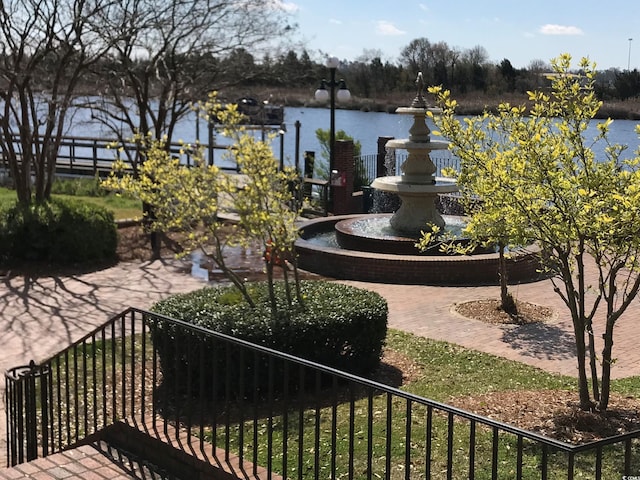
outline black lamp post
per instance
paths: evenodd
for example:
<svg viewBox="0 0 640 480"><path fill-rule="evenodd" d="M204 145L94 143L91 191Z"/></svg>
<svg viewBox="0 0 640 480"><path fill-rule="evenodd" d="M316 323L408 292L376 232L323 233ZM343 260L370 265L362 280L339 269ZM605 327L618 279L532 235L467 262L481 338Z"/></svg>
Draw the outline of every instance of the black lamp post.
<svg viewBox="0 0 640 480"><path fill-rule="evenodd" d="M333 201L331 178L335 168L335 109L336 99L341 102L350 100L350 93L346 86L346 82L342 79L336 83L336 71L339 65L339 61L337 57L331 56L327 58L326 65L330 72L330 80L327 82L324 78L321 82L320 87L316 90L315 95L316 100L323 101L330 100L330 131L329 154L329 202ZM329 92L326 88L329 87Z"/></svg>
<svg viewBox="0 0 640 480"><path fill-rule="evenodd" d="M280 138L280 159L279 167L280 171L284 171L284 136L287 131L286 124L282 123L278 131L278 134Z"/></svg>

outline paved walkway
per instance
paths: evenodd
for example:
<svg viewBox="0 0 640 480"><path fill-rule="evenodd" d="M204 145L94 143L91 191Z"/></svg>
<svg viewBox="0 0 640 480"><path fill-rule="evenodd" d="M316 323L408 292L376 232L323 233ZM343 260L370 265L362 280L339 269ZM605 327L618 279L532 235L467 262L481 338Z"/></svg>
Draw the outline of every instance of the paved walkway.
<svg viewBox="0 0 640 480"><path fill-rule="evenodd" d="M148 263L127 263L83 275L33 278L0 276L0 372L14 366L26 364L33 358L38 363L129 306L148 308L159 299L175 293L189 291L203 286L205 282L190 275L190 264L175 260ZM512 294L518 299L552 307L558 315L549 323L518 326L490 325L460 317L450 310L454 303L485 298L496 298L499 294L499 287L447 287L392 285L351 282L346 283L377 291L387 299L390 311L389 326L434 339L443 340L522 362L550 371L575 376L576 372L570 321L564 306L548 280L511 287ZM612 372L614 378L640 375L640 350L637 346L637 329L635 322L640 312L640 301L636 301L617 326L614 353L617 359ZM3 398L0 408L0 466L5 464L5 447L4 402ZM602 330L598 329L597 340Z"/></svg>
<svg viewBox="0 0 640 480"><path fill-rule="evenodd" d="M122 451L113 448L102 442L87 445L22 464L10 469L6 468L0 468L0 480L28 479L39 480L77 479L88 480L127 480L131 479L150 480L181 480L176 477L152 465Z"/></svg>

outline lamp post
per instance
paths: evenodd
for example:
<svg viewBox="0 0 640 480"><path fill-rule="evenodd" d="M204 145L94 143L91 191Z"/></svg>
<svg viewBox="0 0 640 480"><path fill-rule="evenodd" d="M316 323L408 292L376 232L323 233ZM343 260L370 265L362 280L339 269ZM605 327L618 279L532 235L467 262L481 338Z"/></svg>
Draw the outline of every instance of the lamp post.
<svg viewBox="0 0 640 480"><path fill-rule="evenodd" d="M336 83L336 72L339 65L339 59L333 56L327 57L326 65L330 73L330 80L327 82L324 78L321 82L320 87L316 90L315 95L316 100L323 102L330 99L330 130L329 153L329 202L333 201L331 177L335 167L335 111L336 99L341 102L349 101L350 97L350 93L346 86L345 80L341 79ZM326 88L329 87L329 92Z"/></svg>
<svg viewBox="0 0 640 480"><path fill-rule="evenodd" d="M628 41L629 41L628 56L628 64L627 71L630 72L630 65L631 47L631 43L633 39L631 38L629 38Z"/></svg>
<svg viewBox="0 0 640 480"><path fill-rule="evenodd" d="M284 136L287 131L286 124L282 123L279 128L278 132L280 139L280 152L279 167L280 171L284 171Z"/></svg>

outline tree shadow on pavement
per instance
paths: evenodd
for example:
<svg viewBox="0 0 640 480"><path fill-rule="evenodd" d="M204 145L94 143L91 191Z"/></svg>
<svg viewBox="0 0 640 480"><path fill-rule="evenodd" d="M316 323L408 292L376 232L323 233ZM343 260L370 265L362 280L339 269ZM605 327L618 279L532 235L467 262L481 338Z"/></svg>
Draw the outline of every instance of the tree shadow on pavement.
<svg viewBox="0 0 640 480"><path fill-rule="evenodd" d="M0 277L0 335L5 345L0 355L0 368L13 366L15 362L27 362L31 359L42 360L105 322L112 316L129 307L148 308L158 300L172 294L204 286L205 282L190 277L188 270L178 262L161 260L153 262L141 262L121 263L114 267L79 275L39 274L13 274Z"/></svg>
<svg viewBox="0 0 640 480"><path fill-rule="evenodd" d="M565 330L557 326L539 322L535 322L521 325L512 325L504 327L502 340L523 355L538 358L543 358L551 360L569 359L575 357L575 341L572 333Z"/></svg>

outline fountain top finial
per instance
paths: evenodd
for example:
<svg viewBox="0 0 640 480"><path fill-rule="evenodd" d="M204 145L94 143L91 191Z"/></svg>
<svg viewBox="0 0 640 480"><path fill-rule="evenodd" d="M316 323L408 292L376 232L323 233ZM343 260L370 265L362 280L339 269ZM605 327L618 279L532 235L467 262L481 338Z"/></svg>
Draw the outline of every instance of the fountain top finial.
<svg viewBox="0 0 640 480"><path fill-rule="evenodd" d="M411 108L427 108L427 105L422 93L424 89L424 82L422 72L418 72L416 81L417 89L416 97L413 100L411 104Z"/></svg>

